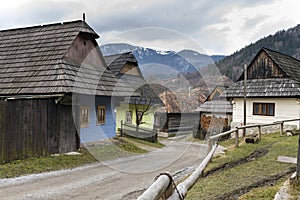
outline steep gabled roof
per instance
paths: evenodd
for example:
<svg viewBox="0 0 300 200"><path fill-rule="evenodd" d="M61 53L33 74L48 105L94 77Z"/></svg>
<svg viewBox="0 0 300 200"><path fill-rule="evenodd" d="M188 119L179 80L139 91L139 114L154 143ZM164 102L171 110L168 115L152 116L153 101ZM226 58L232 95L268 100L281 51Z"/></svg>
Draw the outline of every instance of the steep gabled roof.
<svg viewBox="0 0 300 200"><path fill-rule="evenodd" d="M130 62L138 66L138 62L132 52L127 52L125 53L112 55L106 56L104 56L105 61L107 65L108 65L110 70L116 75L120 75L122 69L125 65L126 63ZM141 73L140 70L139 72Z"/></svg>
<svg viewBox="0 0 300 200"><path fill-rule="evenodd" d="M90 38L97 47L95 39L99 37L97 34L86 22L80 20L76 21L21 28L0 31L0 96L44 94L67 93L72 92L86 94L110 95L114 92L119 95L127 91L125 85L119 84L121 88L114 88L119 81L112 73L106 70L105 66L91 67L80 66L82 63L76 63L69 60L65 60L64 57L77 36L80 35Z"/></svg>
<svg viewBox="0 0 300 200"><path fill-rule="evenodd" d="M130 97L125 98L124 102L129 104L150 105L163 105L163 104L156 92L152 87L152 85L147 84L138 66L138 62L132 52L127 52L125 53L107 56L103 57L110 70L122 81L132 88L136 93ZM123 70L126 66L127 63L132 63L135 68L138 74L134 75L128 71L124 73Z"/></svg>
<svg viewBox="0 0 300 200"><path fill-rule="evenodd" d="M286 73L286 75L293 79L297 81L300 81L300 61L288 55L283 54L269 49L263 48L263 49L278 66Z"/></svg>
<svg viewBox="0 0 300 200"><path fill-rule="evenodd" d="M226 87L221 85L217 85L208 96L205 101L218 100L220 100L220 95L221 95L224 90L225 92Z"/></svg>
<svg viewBox="0 0 300 200"><path fill-rule="evenodd" d="M255 78L251 79L247 78L247 87L246 96L249 97L293 97L300 96L300 61L288 55L283 54L266 48L262 48L254 58L249 65L247 70L249 74L249 69L263 52L271 59L277 69L278 77ZM242 75L237 82L233 83L220 97L243 97L244 94L243 89L243 82L244 76Z"/></svg>
<svg viewBox="0 0 300 200"><path fill-rule="evenodd" d="M248 66L248 67L252 65L253 63L262 52L265 52L276 65L284 72L286 77L289 77L297 81L300 81L300 61L297 59L290 56L270 49L264 48L262 48L257 54ZM239 77L238 81L243 80L244 76L243 74Z"/></svg>

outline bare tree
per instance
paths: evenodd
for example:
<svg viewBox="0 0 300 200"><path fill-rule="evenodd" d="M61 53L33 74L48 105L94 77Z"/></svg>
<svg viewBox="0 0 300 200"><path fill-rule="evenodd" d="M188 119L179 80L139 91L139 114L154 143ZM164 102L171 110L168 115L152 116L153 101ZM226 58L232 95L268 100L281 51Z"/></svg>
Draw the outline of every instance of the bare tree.
<svg viewBox="0 0 300 200"><path fill-rule="evenodd" d="M144 85L136 90L136 93L140 95L139 96L131 97L131 101L134 105L135 106L136 124L138 126L142 124L144 115L149 111L151 107L156 106L160 104L161 105L162 103L158 96L154 91L149 85Z"/></svg>

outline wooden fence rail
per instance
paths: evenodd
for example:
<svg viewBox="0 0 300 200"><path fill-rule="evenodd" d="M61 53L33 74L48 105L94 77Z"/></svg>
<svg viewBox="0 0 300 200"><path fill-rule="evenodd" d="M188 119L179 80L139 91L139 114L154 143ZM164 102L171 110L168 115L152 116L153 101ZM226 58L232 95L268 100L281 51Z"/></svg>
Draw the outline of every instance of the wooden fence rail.
<svg viewBox="0 0 300 200"><path fill-rule="evenodd" d="M207 165L212 158L217 147L217 145L214 145L211 150L206 156L201 163L193 173L184 181L178 185L176 189L174 188L169 197L165 195L164 197L169 199L170 200L179 200L183 199L186 195L188 190L192 187L202 174ZM169 189L172 183L172 178L170 178L170 174L163 173L163 174L159 176L156 180L142 195L138 197L138 200L157 200L161 198L164 194L169 193Z"/></svg>
<svg viewBox="0 0 300 200"><path fill-rule="evenodd" d="M242 129L253 128L257 127L258 129L258 137L259 141L261 138L261 127L278 125L279 123L280 127L280 135L283 135L284 123L287 122L299 121L300 119L291 119L289 120L275 121L275 122L267 124L255 124L243 126L240 126L225 132L215 135L212 136L208 138L208 152L211 150L213 143L219 139L221 137L226 136L230 134L235 132L235 147L238 147L239 145L239 136L238 131Z"/></svg>
<svg viewBox="0 0 300 200"><path fill-rule="evenodd" d="M194 184L200 176L207 165L211 159L217 147L218 139L221 137L226 136L232 133L235 133L235 146L238 147L239 145L239 135L238 133L240 129L254 128L257 127L259 132L259 137L261 137L261 127L267 126L271 126L280 124L280 134L283 135L283 124L286 122L299 121L300 119L294 119L290 120L277 121L269 124L259 124L249 125L237 127L231 130L212 136L208 138L208 153L204 159L198 167L186 180L181 183L173 190L172 195L167 200L179 200L184 199L188 191ZM165 194L171 183L170 176L165 175L161 175L137 200L157 200L161 198ZM300 136L299 138L299 144L300 142Z"/></svg>
<svg viewBox="0 0 300 200"><path fill-rule="evenodd" d="M152 129L144 128L134 125L123 123L123 121L121 121L121 136L128 136L137 138L146 140L152 142L157 142L158 137L158 133L156 129Z"/></svg>

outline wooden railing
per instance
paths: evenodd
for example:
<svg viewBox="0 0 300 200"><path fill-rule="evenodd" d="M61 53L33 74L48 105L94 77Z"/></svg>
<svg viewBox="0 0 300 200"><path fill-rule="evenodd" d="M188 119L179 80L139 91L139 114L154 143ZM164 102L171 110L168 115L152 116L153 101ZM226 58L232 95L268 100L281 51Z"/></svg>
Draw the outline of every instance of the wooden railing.
<svg viewBox="0 0 300 200"><path fill-rule="evenodd" d="M123 121L121 121L121 136L128 136L137 138L145 140L152 142L157 142L158 134L156 129L153 129L143 128L135 125L123 123Z"/></svg>
<svg viewBox="0 0 300 200"><path fill-rule="evenodd" d="M225 132L215 135L209 137L208 140L208 152L211 150L213 143L218 142L219 138L225 136L227 136L232 133L235 133L235 147L238 147L239 145L239 130L241 130L249 128L253 128L257 127L258 129L258 138L260 141L261 137L261 133L262 135L261 129L262 127L269 126L280 125L280 135L283 135L284 125L285 122L288 122L299 121L300 119L291 119L289 120L275 121L275 122L267 124L255 124L243 126L240 126Z"/></svg>
<svg viewBox="0 0 300 200"><path fill-rule="evenodd" d="M207 165L211 159L218 145L217 144L220 137L228 135L235 132L235 146L238 147L239 145L239 130L242 129L253 128L258 127L258 136L260 140L262 132L260 128L267 126L280 125L280 135L283 135L283 130L284 126L283 126L285 122L299 121L300 119L293 119L289 120L278 121L268 124L259 124L249 125L237 127L231 130L212 136L208 138L208 153L205 158L194 172L184 181L174 188L171 188L171 196L166 196L170 191L168 191L170 186L172 186L172 181L173 183L172 176L170 179L170 175L166 175L166 173L164 173L158 177L154 183L137 199L140 200L157 200L162 197L169 200L182 200L186 196L187 192L194 184L200 176Z"/></svg>

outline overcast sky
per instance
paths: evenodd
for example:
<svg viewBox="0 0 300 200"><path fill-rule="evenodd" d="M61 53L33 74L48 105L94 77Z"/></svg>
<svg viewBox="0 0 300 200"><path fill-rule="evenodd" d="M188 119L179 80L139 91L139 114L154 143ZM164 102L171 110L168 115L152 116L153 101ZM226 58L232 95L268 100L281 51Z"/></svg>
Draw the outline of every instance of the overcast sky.
<svg viewBox="0 0 300 200"><path fill-rule="evenodd" d="M295 0L153 0L151 1L131 0L25 0L7 1L1 0L0 15L0 29L4 29L59 22L82 19L82 13L86 13L86 22L102 37L97 41L100 45L112 42L126 42L134 45L179 51L183 49L194 49L210 55L215 54L229 55L251 43L252 43L265 36L273 34L277 31L293 27L300 23L299 1Z"/></svg>

